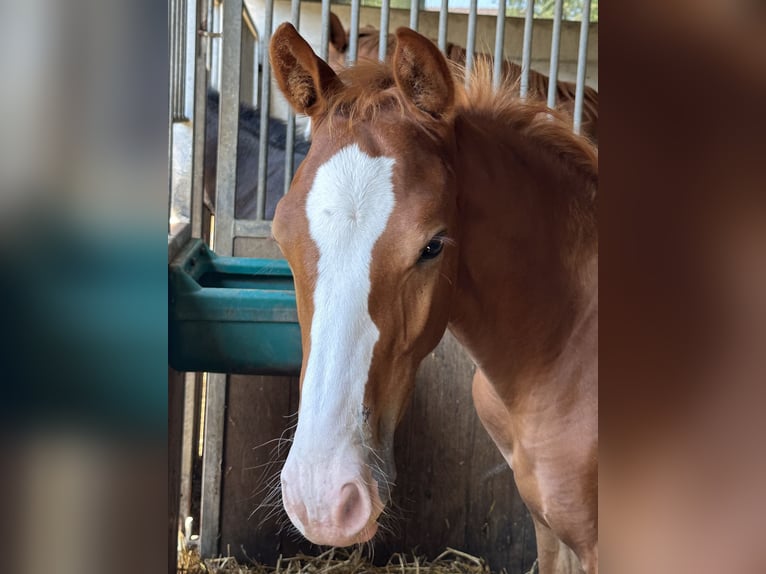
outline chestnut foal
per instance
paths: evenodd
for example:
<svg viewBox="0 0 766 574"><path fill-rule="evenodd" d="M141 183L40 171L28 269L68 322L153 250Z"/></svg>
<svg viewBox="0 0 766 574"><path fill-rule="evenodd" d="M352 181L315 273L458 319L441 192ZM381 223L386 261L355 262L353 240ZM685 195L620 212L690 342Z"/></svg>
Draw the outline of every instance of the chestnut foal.
<svg viewBox="0 0 766 574"><path fill-rule="evenodd" d="M408 29L399 29L392 65L367 62L336 74L287 23L271 37L270 58L279 87L295 110L312 118L313 142L274 218L273 234L293 270L304 351L298 424L293 444L281 475L284 506L292 522L306 538L318 544L342 546L368 541L375 535L395 474L392 450L394 432L412 392L416 369L449 327L477 364L472 393L479 417L510 466L536 528L540 573L597 571L597 387L598 323L596 190L598 182L597 152L585 139L575 136L563 118L540 103L519 101L508 90L492 91L488 71L479 69L468 90L456 83L444 57L428 39Z"/></svg>

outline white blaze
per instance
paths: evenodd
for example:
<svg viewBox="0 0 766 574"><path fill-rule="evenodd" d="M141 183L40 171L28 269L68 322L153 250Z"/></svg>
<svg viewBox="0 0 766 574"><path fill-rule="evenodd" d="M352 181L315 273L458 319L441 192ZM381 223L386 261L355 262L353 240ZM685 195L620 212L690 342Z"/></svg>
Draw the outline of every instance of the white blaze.
<svg viewBox="0 0 766 574"><path fill-rule="evenodd" d="M390 158L368 156L355 144L342 149L318 169L313 185L307 197L306 208L310 234L318 249L317 279L313 294L314 310L310 333L311 346L303 383L298 426L291 454L312 459L330 454L343 456L348 447L357 450L365 389L373 352L379 333L369 314L368 301L370 290L370 264L374 245L385 229L394 205L392 173L395 161Z"/></svg>

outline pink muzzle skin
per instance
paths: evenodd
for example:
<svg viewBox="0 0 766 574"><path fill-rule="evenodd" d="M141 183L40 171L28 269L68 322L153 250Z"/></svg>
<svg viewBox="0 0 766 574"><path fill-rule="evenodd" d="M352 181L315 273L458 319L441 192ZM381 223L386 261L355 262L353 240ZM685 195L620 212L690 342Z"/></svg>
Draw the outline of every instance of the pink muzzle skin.
<svg viewBox="0 0 766 574"><path fill-rule="evenodd" d="M306 492L301 492L301 482L294 482L288 466L282 474L282 493L284 507L290 519L304 537L315 544L341 547L366 542L374 537L378 529L377 520L383 508L383 504L379 497L377 481L371 480L363 481L358 479L346 481L338 488L323 488L319 497ZM309 488L305 490L317 493L317 489ZM330 481L322 480L323 485L328 485Z"/></svg>

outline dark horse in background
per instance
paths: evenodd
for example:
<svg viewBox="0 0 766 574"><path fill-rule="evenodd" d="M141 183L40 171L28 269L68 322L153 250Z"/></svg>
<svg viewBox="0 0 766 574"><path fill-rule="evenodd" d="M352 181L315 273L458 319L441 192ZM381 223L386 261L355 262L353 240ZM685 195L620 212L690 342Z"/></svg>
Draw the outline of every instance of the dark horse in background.
<svg viewBox="0 0 766 574"><path fill-rule="evenodd" d="M259 165L259 149L261 130L260 110L242 102L239 108L239 127L237 157L237 170L235 200L235 218L240 219L256 219L256 203L257 181ZM265 218L272 220L276 205L284 192L287 127L282 121L270 117L269 122L266 197ZM212 90L207 93L206 113L205 168L204 183L206 203L211 212L215 214L219 108L219 94ZM294 164L296 168L305 157L310 144L296 131L294 154Z"/></svg>

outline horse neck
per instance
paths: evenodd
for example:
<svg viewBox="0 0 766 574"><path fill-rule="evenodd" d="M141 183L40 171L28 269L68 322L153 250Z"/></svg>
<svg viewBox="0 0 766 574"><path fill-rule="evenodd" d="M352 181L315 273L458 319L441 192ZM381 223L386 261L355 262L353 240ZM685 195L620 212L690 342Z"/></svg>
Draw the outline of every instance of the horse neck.
<svg viewBox="0 0 766 574"><path fill-rule="evenodd" d="M576 211L569 198L577 196L571 178L558 173L538 157L539 151L490 118L459 118L456 124L457 149L455 171L458 186L459 236L459 268L449 327L490 379L512 380L548 368L562 355L575 330L582 328L583 321L593 324L586 316L597 312L597 241L591 216L584 217L582 227L571 220Z"/></svg>

